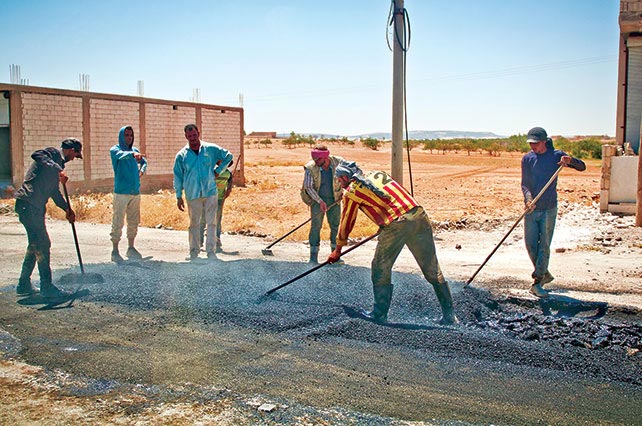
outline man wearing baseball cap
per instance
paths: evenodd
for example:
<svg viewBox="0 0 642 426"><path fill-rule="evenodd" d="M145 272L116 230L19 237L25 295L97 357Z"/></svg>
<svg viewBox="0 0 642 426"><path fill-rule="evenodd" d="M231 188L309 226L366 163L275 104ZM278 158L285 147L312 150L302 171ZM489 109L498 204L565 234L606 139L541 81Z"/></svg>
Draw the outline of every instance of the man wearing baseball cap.
<svg viewBox="0 0 642 426"><path fill-rule="evenodd" d="M68 182L68 178L64 171L65 163L78 158L82 159L82 143L76 138L66 138L61 143L61 148L50 147L32 152L31 157L33 161L26 173L23 184L16 192L15 210L27 233L28 243L17 288L17 296L28 296L37 292L31 282L31 275L37 262L40 278L40 292L43 297L49 299L57 299L69 295L53 285L50 263L50 251L51 243L45 226L45 215L47 203L50 197L58 207L65 211L67 220L72 224L75 220L75 213L67 203L61 193L59 184Z"/></svg>
<svg viewBox="0 0 642 426"><path fill-rule="evenodd" d="M529 292L538 297L547 297L548 293L542 285L552 282L554 278L548 270L550 255L550 247L554 231L557 213L557 177L534 205L533 200L556 172L560 166L570 167L582 172L587 168L584 162L567 154L563 151L554 149L552 140L542 127L534 127L527 133L527 140L531 149L522 159L521 166L522 176L521 185L527 212L524 223L524 238L528 254L534 267L532 275L534 281Z"/></svg>

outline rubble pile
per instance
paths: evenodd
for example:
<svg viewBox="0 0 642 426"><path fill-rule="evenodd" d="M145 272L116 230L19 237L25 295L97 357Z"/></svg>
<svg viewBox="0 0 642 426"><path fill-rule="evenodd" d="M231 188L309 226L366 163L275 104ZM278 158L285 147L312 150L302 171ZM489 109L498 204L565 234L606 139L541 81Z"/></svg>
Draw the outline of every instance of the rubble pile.
<svg viewBox="0 0 642 426"><path fill-rule="evenodd" d="M593 319L552 317L533 313L518 313L511 315L507 315L501 312L493 311L489 316L475 323L476 327L498 331L508 336L531 341L555 341L564 346L570 346L583 347L589 349L605 349L624 350L629 354L634 354L642 350L642 326L638 324L624 323L607 323Z"/></svg>

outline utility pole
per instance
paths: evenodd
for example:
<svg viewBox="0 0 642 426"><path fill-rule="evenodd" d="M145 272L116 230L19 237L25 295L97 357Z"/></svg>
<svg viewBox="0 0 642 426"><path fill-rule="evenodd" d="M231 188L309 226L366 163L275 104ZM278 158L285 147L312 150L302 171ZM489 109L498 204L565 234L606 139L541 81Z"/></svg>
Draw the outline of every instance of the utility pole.
<svg viewBox="0 0 642 426"><path fill-rule="evenodd" d="M403 145L404 87L403 83L404 73L404 46L400 46L400 41L405 39L405 27L403 18L404 0L395 0L395 9L393 12L393 18L394 22L393 29L393 85L392 108L392 129L391 166L391 177L403 185Z"/></svg>

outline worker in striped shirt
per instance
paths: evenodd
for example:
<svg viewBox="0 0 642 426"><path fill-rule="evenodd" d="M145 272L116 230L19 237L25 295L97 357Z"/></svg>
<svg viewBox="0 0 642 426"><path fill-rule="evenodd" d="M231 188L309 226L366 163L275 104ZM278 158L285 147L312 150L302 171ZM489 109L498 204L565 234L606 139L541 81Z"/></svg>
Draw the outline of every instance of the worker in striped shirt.
<svg viewBox="0 0 642 426"><path fill-rule="evenodd" d="M453 324L458 322L453 309L453 303L449 285L445 280L439 266L430 222L424 210L408 192L385 172L375 171L365 175L355 162L344 162L337 166L335 176L345 190L342 201L342 212L337 239L337 246L328 258L328 262L332 263L338 260L352 230L359 210L380 227L378 242L372 264L372 278L374 297L374 307L372 311L361 313L367 318L376 322L386 322L392 297L393 287L391 280L392 266L406 244L419 265L426 280L432 284L440 304L443 315L439 322L443 324Z"/></svg>

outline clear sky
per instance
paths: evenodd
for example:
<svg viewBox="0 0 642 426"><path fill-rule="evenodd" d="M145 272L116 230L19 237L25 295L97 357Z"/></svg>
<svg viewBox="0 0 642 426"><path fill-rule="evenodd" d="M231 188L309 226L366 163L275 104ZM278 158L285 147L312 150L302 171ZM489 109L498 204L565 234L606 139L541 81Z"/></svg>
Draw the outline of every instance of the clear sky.
<svg viewBox="0 0 642 426"><path fill-rule="evenodd" d="M171 0L0 0L2 54L0 58L0 81L10 83L10 64L17 64L31 85L78 90L80 73L90 75L90 90L95 92L137 95L137 81L143 79L146 97L189 101L195 88L201 89L201 102L239 107L239 94L243 93L246 131L311 132L347 135L391 130L392 78L393 56L386 42L387 23L390 1L384 0ZM488 131L503 135L526 133L531 126L544 126L552 135L615 134L619 0L404 0L412 28L407 60L408 129L413 130L449 130Z"/></svg>

